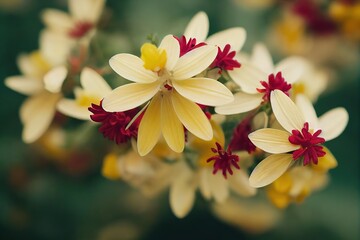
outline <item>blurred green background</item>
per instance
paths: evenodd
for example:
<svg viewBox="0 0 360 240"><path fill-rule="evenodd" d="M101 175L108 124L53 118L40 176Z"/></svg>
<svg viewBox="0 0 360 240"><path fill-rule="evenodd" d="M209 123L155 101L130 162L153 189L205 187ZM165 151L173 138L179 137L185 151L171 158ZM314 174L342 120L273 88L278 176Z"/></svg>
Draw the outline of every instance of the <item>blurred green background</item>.
<svg viewBox="0 0 360 240"><path fill-rule="evenodd" d="M335 87L321 96L315 106L319 115L336 106L344 106L348 111L351 119L345 131L341 136L327 144L337 159L340 166L331 171L331 182L327 188L315 193L299 206L292 206L284 211L284 217L271 231L258 235L254 235L220 221L211 214L208 205L199 197L195 207L185 219L179 220L171 213L166 193L154 199L148 199L124 183L108 181L101 176L99 164L93 164L90 169L78 172L65 167L60 169L55 164L44 159L30 146L21 141L21 126L18 115L18 110L25 97L8 89L2 83L0 87L1 117L0 158L0 239L175 239L350 239L359 239L359 203L359 148L359 98L360 64L358 56L355 61L341 65L330 65L337 74ZM256 41L265 41L267 31L280 11L277 5L262 9L247 8L231 0L219 1L192 0L174 1L107 0L107 14L111 17L104 30L105 34L111 32L116 44L114 54L130 48L134 53L149 33L157 33L160 37L168 33L181 34L190 18L201 9L209 15L211 33L233 26L242 26L246 28L248 35L244 49L248 51ZM38 48L38 35L43 26L39 14L42 9L51 7L66 10L66 2L58 0L47 1L35 0L0 0L0 79L19 74L16 59L19 53L30 52ZM272 50L277 60L281 56Z"/></svg>

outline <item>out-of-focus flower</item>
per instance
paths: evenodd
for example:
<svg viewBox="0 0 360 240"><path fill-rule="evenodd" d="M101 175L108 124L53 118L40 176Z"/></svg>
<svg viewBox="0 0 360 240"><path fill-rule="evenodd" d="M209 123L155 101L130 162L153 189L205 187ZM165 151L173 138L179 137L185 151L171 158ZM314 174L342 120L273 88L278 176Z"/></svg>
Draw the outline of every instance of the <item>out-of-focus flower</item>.
<svg viewBox="0 0 360 240"><path fill-rule="evenodd" d="M251 186L256 187L260 187L265 186L271 183L281 176L296 160L300 160L304 165L313 164L317 165L320 158L326 155L322 145L326 141L332 140L342 133L346 126L348 121L348 112L343 108L336 108L326 113L318 119L314 109L310 101L304 97L300 96L297 97L297 107L287 95L278 90L271 92L271 105L275 116L279 123L287 131L268 128L261 129L254 132L249 135L250 140L259 148L267 152L272 154L260 162L253 171L249 179Z"/></svg>
<svg viewBox="0 0 360 240"><path fill-rule="evenodd" d="M118 54L110 59L110 66L120 75L134 82L117 88L105 97L103 101L103 106L106 111L125 111L141 105L147 102L145 113L140 124L138 134L138 153L143 156L150 152L158 141L160 135L162 134L169 147L176 152L182 152L185 144L184 126L190 132L203 139L210 140L213 134L210 123L200 107L195 103L212 106L228 103L233 100L232 94L225 86L213 79L201 77L194 77L208 67L216 56L216 48L210 45L199 47L179 58L180 51L179 42L171 35L167 35L158 47L149 43L144 44L141 49L141 59L133 55L127 54Z"/></svg>

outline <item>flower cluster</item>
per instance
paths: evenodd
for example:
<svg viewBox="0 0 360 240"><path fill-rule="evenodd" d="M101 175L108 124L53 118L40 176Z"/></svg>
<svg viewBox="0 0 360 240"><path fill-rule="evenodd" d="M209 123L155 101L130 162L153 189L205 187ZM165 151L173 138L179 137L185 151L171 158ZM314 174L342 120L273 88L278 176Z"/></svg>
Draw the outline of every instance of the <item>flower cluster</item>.
<svg viewBox="0 0 360 240"><path fill-rule="evenodd" d="M147 194L152 195L168 189L170 205L175 215L180 218L185 217L194 205L197 189L206 200L214 199L217 205L223 203L231 196L252 197L257 193L257 188L264 187L270 199L276 206L284 207L293 201L298 202L326 181L316 182L328 176L328 170L336 166L336 160L324 145L341 134L347 125L348 117L347 111L339 106L318 118L312 105L323 89L314 92L307 86L316 85L313 70L316 66L304 58L297 56L290 56L274 64L270 53L263 43L256 43L251 54L246 54L241 51L246 39L246 30L241 27L233 27L208 36L209 20L204 12L197 13L188 24L183 34L167 34L158 44L154 41L144 43L140 48L140 56L127 53L115 53L103 62L93 54L91 44L98 31L97 26L105 4L105 0L69 0L69 14L51 8L42 13L46 28L41 35L40 50L19 57L19 65L22 75L6 78L5 83L9 88L29 96L20 109L20 117L24 126L23 140L28 143L38 143L52 125L56 124L66 129L66 125L53 116L65 116L84 121L99 131L106 139L99 137L99 146L105 146L107 152L102 161L102 175L113 180L122 179ZM72 121L72 125L85 124L80 121ZM110 84L111 75L117 79Z"/></svg>

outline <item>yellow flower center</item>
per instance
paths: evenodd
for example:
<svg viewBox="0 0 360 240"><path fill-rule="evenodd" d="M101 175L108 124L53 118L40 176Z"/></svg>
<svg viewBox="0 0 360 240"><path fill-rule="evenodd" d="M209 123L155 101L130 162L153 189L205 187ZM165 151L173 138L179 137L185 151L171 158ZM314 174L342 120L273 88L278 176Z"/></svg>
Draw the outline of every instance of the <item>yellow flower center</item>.
<svg viewBox="0 0 360 240"><path fill-rule="evenodd" d="M81 94L76 97L76 103L81 106L83 107L87 107L91 106L92 103L99 105L100 103L99 97L93 95L85 94Z"/></svg>
<svg viewBox="0 0 360 240"><path fill-rule="evenodd" d="M38 70L43 75L49 71L50 70L50 66L43 57L40 52L41 51L33 51L29 56L30 60Z"/></svg>
<svg viewBox="0 0 360 240"><path fill-rule="evenodd" d="M163 69L166 63L167 59L166 51L164 50L158 49L155 45L148 43L146 43L142 45L141 50L141 58L144 62L144 68L156 72L158 72Z"/></svg>
<svg viewBox="0 0 360 240"><path fill-rule="evenodd" d="M105 156L102 167L102 175L107 178L111 180L115 180L120 178L120 173L117 166L117 162L118 158L116 154L110 153Z"/></svg>
<svg viewBox="0 0 360 240"><path fill-rule="evenodd" d="M294 83L292 87L294 95L296 96L298 94L304 94L305 92L305 85L302 83Z"/></svg>

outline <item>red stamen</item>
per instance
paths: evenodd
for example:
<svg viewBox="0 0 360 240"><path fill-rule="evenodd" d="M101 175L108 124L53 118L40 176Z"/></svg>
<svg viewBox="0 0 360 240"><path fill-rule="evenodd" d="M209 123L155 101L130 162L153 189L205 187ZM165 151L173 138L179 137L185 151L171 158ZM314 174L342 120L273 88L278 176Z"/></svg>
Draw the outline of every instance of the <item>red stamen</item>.
<svg viewBox="0 0 360 240"><path fill-rule="evenodd" d="M137 109L133 109L123 112L108 112L103 109L102 104L102 100L99 105L93 104L87 109L93 113L90 117L93 121L101 123L99 130L103 135L104 137L116 142L118 144L126 142L132 138L132 137L137 138L138 127L141 121L142 115L139 116L131 125L127 130L126 128L129 123L137 113L138 111Z"/></svg>
<svg viewBox="0 0 360 240"><path fill-rule="evenodd" d="M321 134L321 130L317 130L313 135L309 131L309 125L306 121L301 131L295 130L292 131L292 135L288 137L289 142L296 145L300 145L300 149L293 151L293 159L296 160L301 157L303 157L303 164L306 165L312 162L317 165L318 161L318 157L323 157L326 153L323 148L320 144L324 143L325 139L318 136Z"/></svg>
<svg viewBox="0 0 360 240"><path fill-rule="evenodd" d="M87 22L77 22L73 28L68 32L69 36L73 38L80 38L84 36L86 34L94 27L93 23Z"/></svg>
<svg viewBox="0 0 360 240"><path fill-rule="evenodd" d="M180 38L176 36L173 37L177 40L178 40L180 47L180 57L196 48L206 45L206 43L204 42L196 43L196 39L194 38L189 38L189 40L187 41L185 36L184 35L180 37Z"/></svg>
<svg viewBox="0 0 360 240"><path fill-rule="evenodd" d="M246 150L249 153L253 152L256 150L256 146L251 142L248 136L253 130L251 126L251 122L252 118L248 117L246 118L240 122L234 130L229 146L230 149L236 151Z"/></svg>
<svg viewBox="0 0 360 240"><path fill-rule="evenodd" d="M214 161L213 170L213 174L216 174L218 170L221 170L224 177L227 178L227 171L231 176L233 173L233 171L231 167L233 166L237 169L241 169L237 162L239 161L239 156L237 155L232 154L231 150L228 148L226 152L218 142L216 142L217 149L213 148L211 148L212 152L216 153L218 155L211 157L206 161L209 162Z"/></svg>
<svg viewBox="0 0 360 240"><path fill-rule="evenodd" d="M241 64L236 60L234 58L236 54L236 52L234 51L230 51L231 47L230 44L226 44L223 50L220 49L220 47L218 47L218 52L216 57L214 61L211 65L212 69L216 67L221 69L222 70L232 70L235 68L240 68L241 66Z"/></svg>
<svg viewBox="0 0 360 240"><path fill-rule="evenodd" d="M268 102L270 99L270 95L271 91L276 90L280 90L286 94L288 97L289 95L289 91L291 88L291 84L288 84L282 76L282 73L280 72L279 71L276 75L272 74L271 73L268 77L268 82L264 81L259 82L261 83L261 84L264 88L261 89L257 88L257 91L260 93L264 93L264 94L263 98L264 102Z"/></svg>

